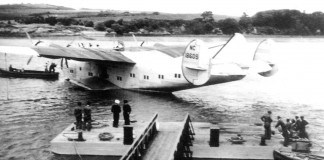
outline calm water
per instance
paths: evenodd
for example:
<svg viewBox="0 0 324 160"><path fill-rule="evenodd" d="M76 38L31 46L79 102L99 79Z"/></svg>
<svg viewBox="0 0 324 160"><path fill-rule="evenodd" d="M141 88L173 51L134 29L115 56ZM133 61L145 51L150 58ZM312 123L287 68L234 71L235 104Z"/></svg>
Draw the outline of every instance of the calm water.
<svg viewBox="0 0 324 160"><path fill-rule="evenodd" d="M318 38L285 38L273 38L277 43L275 48L279 71L275 76L266 79L253 73L240 81L205 87L166 94L139 93L125 90L119 90L104 92L96 92L86 91L72 85L63 78L56 81L49 81L33 79L0 78L0 159L57 159L50 151L50 141L68 125L74 120L73 109L77 101L85 102L90 100L93 105L93 111L96 119L111 119L110 107L114 99L128 99L133 107L131 118L140 121L144 121L151 118L154 113L159 112L159 121L181 121L188 112L194 121L201 121L215 123L219 122L250 123L259 122L259 117L269 110L273 111L274 116L280 115L285 118L291 118L297 115L303 115L310 124L307 128L313 140L320 145L324 145L324 96L324 71L324 39ZM8 63L16 65L24 65L29 56L7 56ZM28 67L42 69L44 63L49 60L38 58L34 58ZM26 44L26 40L7 40L1 39L0 45L11 43ZM208 42L223 42L225 38L218 39L205 37L204 40ZM169 38L173 41L189 42L190 38ZM0 67L5 66L3 53L0 53ZM251 38L247 40L251 43L261 40L261 38ZM169 41L164 36L156 41ZM54 42L63 43L60 39Z"/></svg>

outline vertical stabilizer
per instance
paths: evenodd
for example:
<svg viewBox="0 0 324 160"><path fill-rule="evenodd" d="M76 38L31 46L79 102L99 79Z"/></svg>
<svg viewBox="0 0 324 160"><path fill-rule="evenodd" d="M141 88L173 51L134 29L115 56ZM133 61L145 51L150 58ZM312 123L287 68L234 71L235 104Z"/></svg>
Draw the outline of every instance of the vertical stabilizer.
<svg viewBox="0 0 324 160"><path fill-rule="evenodd" d="M252 62L253 58L253 52L248 51L248 45L245 38L242 34L236 33L235 34L232 38L231 36L230 40L212 57L218 62L227 63L234 63L242 65L248 65Z"/></svg>
<svg viewBox="0 0 324 160"><path fill-rule="evenodd" d="M201 85L205 83L209 80L210 74L211 65L210 63L211 57L207 47L206 46L201 40L192 40L186 48L183 56L182 67L183 74L187 81L195 85Z"/></svg>

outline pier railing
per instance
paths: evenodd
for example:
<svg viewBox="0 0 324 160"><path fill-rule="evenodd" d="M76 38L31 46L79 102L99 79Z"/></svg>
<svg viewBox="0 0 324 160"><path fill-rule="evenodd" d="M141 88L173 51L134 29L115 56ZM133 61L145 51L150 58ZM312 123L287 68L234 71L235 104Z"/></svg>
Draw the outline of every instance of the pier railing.
<svg viewBox="0 0 324 160"><path fill-rule="evenodd" d="M168 159L169 160L191 160L193 152L190 150L190 146L192 146L192 142L194 139L193 135L195 135L194 131L189 114L187 114L183 122L183 125L182 130L178 135L176 140L179 142L173 147L174 152L170 156Z"/></svg>
<svg viewBox="0 0 324 160"><path fill-rule="evenodd" d="M131 146L129 150L125 153L123 157L120 158L120 160L140 160L144 152L148 147L149 143L153 138L157 132L156 123L158 115L159 114L155 114L153 118L151 120L149 124L145 129L144 131Z"/></svg>

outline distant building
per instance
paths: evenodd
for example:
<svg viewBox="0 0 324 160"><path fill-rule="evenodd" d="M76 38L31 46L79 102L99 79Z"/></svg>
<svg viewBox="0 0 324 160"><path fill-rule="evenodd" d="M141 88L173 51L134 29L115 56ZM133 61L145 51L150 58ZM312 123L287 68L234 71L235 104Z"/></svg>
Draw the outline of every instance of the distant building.
<svg viewBox="0 0 324 160"><path fill-rule="evenodd" d="M258 34L258 31L256 27L253 27L253 29L251 33L254 34Z"/></svg>
<svg viewBox="0 0 324 160"><path fill-rule="evenodd" d="M223 35L223 33L221 29L219 28L215 28L215 30L214 28L212 32L219 35Z"/></svg>

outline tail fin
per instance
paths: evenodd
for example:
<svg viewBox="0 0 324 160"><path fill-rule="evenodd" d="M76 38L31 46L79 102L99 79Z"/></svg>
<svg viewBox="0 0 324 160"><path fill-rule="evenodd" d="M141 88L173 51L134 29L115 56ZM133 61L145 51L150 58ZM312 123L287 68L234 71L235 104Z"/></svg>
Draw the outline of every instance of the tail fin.
<svg viewBox="0 0 324 160"><path fill-rule="evenodd" d="M232 63L230 62L236 63L242 65L249 64L252 62L253 56L253 52L249 52L248 50L247 43L245 38L242 34L236 33L227 41L227 43L212 57L218 61L226 63Z"/></svg>
<svg viewBox="0 0 324 160"><path fill-rule="evenodd" d="M274 41L269 39L265 39L259 43L255 51L253 60L256 62L258 68L257 69L258 74L262 76L267 77L274 75L278 70L278 66L276 65L273 57L272 50L274 45Z"/></svg>
<svg viewBox="0 0 324 160"><path fill-rule="evenodd" d="M195 85L202 85L208 81L210 77L211 63L210 64L211 58L211 56L209 52L207 47L205 45L201 40L192 40L188 45L185 50L183 57L182 64L182 70L183 74L187 81Z"/></svg>

